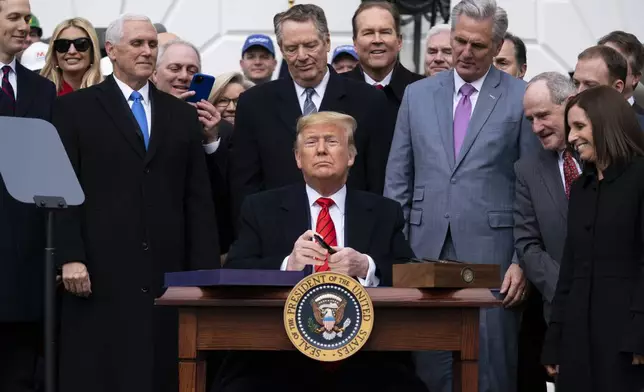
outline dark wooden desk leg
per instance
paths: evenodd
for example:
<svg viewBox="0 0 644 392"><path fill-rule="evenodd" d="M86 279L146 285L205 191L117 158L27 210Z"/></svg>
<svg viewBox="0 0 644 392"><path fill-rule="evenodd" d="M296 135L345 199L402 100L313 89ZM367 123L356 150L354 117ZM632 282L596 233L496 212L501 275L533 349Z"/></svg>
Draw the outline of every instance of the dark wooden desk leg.
<svg viewBox="0 0 644 392"><path fill-rule="evenodd" d="M197 347L197 317L195 310L185 309L180 309L179 315L179 392L206 392L206 362L203 354L198 352Z"/></svg>
<svg viewBox="0 0 644 392"><path fill-rule="evenodd" d="M453 392L478 392L478 366L479 344L479 308L462 309L461 350L453 353Z"/></svg>

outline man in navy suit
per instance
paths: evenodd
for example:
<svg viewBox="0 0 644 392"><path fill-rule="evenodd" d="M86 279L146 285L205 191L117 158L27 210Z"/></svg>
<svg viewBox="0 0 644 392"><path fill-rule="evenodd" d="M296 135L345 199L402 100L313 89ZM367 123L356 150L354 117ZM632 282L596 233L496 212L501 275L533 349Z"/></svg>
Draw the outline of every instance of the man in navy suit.
<svg viewBox="0 0 644 392"><path fill-rule="evenodd" d="M2 181L0 181L0 264L4 278L0 288L0 391L34 391L34 372L40 349L42 332L43 292L42 257L44 246L44 222L41 215L34 205L20 203L9 195ZM39 118L47 121L51 120L51 112L56 93L53 83L22 66L16 59L28 34L31 15L29 0L0 0L0 74L2 78L2 89L0 93L0 116Z"/></svg>
<svg viewBox="0 0 644 392"><path fill-rule="evenodd" d="M404 222L401 207L395 202L373 193L352 189L346 185L350 167L355 164L356 150L354 135L357 125L353 117L335 112L321 112L300 118L297 124L295 152L294 156L304 182L248 196L242 206L238 239L230 249L226 268L301 270L310 265L317 271L331 271L354 277L365 287L388 286L392 284L392 264L410 259L413 254L403 234ZM293 352L231 353L220 372L221 378L213 385L217 392L248 392L264 389L285 391L318 391L327 390L329 385L341 385L348 391L417 392L426 390L421 381L415 377L409 352L387 353L362 352L340 363L333 372L320 363ZM312 239L315 231L337 251L331 255ZM325 380L323 384L312 380Z"/></svg>

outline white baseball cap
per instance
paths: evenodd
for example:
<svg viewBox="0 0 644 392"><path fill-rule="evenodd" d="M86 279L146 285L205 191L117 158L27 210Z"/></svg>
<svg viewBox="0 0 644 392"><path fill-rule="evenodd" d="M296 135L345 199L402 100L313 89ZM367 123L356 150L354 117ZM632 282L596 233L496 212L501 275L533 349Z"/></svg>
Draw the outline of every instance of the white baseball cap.
<svg viewBox="0 0 644 392"><path fill-rule="evenodd" d="M25 49L21 57L20 61L22 65L29 69L33 71L41 70L45 65L46 61L46 57L49 46L42 42L35 42Z"/></svg>

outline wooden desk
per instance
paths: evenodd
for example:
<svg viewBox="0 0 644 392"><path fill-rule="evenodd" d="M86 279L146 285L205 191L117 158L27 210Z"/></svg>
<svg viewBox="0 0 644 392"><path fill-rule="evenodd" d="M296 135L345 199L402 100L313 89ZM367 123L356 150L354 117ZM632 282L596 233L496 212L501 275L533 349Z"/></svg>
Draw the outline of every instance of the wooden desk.
<svg viewBox="0 0 644 392"><path fill-rule="evenodd" d="M169 288L163 296L155 301L157 305L179 307L179 376L180 392L206 392L206 364L203 353L209 350L295 350L284 330L283 309L290 288L251 287L196 288ZM454 352L454 392L478 392L478 370L479 308L500 305L488 289L473 289L453 290L437 289L429 290L390 288L369 288L369 292L374 306L374 327L370 337L363 349L381 351L408 351L445 350Z"/></svg>

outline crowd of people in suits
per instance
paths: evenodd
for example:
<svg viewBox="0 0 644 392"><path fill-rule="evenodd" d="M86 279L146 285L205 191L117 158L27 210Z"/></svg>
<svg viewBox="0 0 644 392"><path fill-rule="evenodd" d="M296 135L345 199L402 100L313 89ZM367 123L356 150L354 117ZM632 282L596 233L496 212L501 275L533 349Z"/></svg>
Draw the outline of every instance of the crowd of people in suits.
<svg viewBox="0 0 644 392"><path fill-rule="evenodd" d="M163 293L166 272L216 268L337 271L353 277L366 287L391 286L393 265L417 257L500 265L502 286L493 291L502 306L480 311L479 392L545 391L547 380L556 380L558 391L642 391L644 383L644 110L632 98L644 70L644 46L632 33L613 31L579 54L573 76L548 71L523 82L528 66L526 45L508 31L508 15L494 0L460 0L452 10L451 25L433 26L427 36L424 76L407 70L398 59L402 48L401 17L394 4L386 1L363 1L352 17L353 45L338 47L331 53L329 27L322 7L298 4L274 16L275 36L286 66L278 79L271 80L278 64L272 38L257 33L248 37L242 47L239 71L218 76L207 100L188 102L192 77L203 71L199 49L171 33L159 33L147 16L124 14L107 27L103 49L91 22L77 16L56 26L41 63L28 69L17 59L42 35L27 0L1 0L0 5L0 116L39 118L54 124L85 194L84 205L68 208L57 221L56 260L59 276L58 391L177 391L177 314L153 304ZM213 391L253 391L268 387L286 391L327 389L320 379L358 391L452 391L451 352L437 352L360 353L331 370L296 353L225 353L211 359L209 380ZM0 391L23 392L40 390L38 369L42 351L42 259L44 220L35 207L14 201L3 184L0 208L0 259L7 278L0 288ZM337 252L331 255L312 238L318 232ZM109 58L109 75L102 70L101 51Z"/></svg>

